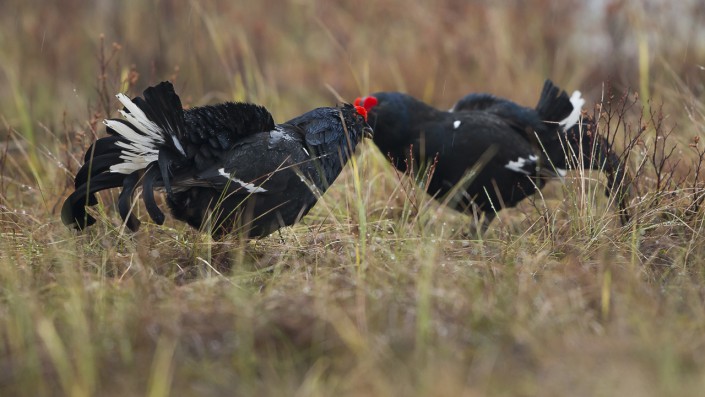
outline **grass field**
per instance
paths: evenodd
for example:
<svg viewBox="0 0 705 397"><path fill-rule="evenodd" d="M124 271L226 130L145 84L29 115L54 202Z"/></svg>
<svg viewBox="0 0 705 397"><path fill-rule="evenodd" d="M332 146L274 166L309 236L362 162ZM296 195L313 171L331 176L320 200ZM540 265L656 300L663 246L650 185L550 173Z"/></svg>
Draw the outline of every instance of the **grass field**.
<svg viewBox="0 0 705 397"><path fill-rule="evenodd" d="M77 1L4 0L0 7L0 396L486 396L699 396L705 388L705 162L705 8L696 1L576 1L426 1L326 2L321 0L261 1ZM170 78L186 104L194 106L229 100L248 100L267 106L277 121L377 90L403 90L445 109L468 92L488 91L533 107L547 76L568 91L581 88L603 134L613 137L627 160L633 177L632 222L621 227L614 205L603 195L605 180L597 173L572 172L564 184L555 182L516 209L502 211L482 241L464 238L471 219L441 207L393 169L369 142L302 223L259 241L215 241L169 218L163 227L146 222L137 234L126 232L115 209L116 192L101 196L97 225L80 234L63 227L58 212L87 146L104 132L102 118L116 115L115 92L139 93L147 86ZM225 255L232 269L217 266Z"/></svg>

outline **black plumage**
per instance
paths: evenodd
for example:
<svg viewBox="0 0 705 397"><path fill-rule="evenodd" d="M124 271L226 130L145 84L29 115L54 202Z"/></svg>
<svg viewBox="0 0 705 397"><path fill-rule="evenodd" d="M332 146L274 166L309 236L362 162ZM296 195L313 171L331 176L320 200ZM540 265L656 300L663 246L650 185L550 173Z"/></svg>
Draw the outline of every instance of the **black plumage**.
<svg viewBox="0 0 705 397"><path fill-rule="evenodd" d="M133 196L138 187L142 187L142 198L149 216L159 225L166 220L154 197L154 190L165 190L167 203L174 217L198 229L210 229L215 236L235 231L249 237L265 236L282 227L294 224L309 211L323 192L332 184L364 135L370 132L364 108L343 104L336 107L318 108L277 126L265 107L247 103L226 103L183 110L178 96L168 81L144 90L143 97L130 100L121 94L117 96L126 108L122 112L125 119L110 119L105 122L109 136L96 141L86 153L84 163L75 177L75 192L68 197L62 209L62 222L82 229L96 222L86 211L85 206L97 204L95 192L122 186L118 201L118 209L129 230L137 230L141 222L133 214Z"/></svg>
<svg viewBox="0 0 705 397"><path fill-rule="evenodd" d="M571 98L547 79L537 106L532 109L489 94L471 94L458 101L450 111L441 111L406 94L395 92L380 92L358 101L368 108L371 125L375 131L374 142L399 171L406 171L408 164L412 164L417 175L433 164L434 168L426 190L436 198L446 200L453 209L474 214L477 220L483 215L482 231L487 227L499 210L516 206L519 202L543 187L549 179L564 176L570 164L580 153L584 153L580 167L605 170L608 174L608 193L617 185L623 223L628 220L625 191L621 188L626 177L624 168L605 140L578 123L583 102L578 91Z"/></svg>

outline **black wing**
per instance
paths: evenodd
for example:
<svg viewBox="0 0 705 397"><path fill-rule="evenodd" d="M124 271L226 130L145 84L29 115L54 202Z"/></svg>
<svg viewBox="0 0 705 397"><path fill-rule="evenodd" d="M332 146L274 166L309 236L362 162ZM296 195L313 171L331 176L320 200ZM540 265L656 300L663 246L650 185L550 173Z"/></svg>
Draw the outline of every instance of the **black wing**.
<svg viewBox="0 0 705 397"><path fill-rule="evenodd" d="M272 115L262 106L246 103L234 103L230 102L217 105L200 107L186 111L185 118L188 133L185 139L187 156L194 161L196 170L208 169L215 161L223 161L228 152L240 141L254 134L275 130L275 125Z"/></svg>

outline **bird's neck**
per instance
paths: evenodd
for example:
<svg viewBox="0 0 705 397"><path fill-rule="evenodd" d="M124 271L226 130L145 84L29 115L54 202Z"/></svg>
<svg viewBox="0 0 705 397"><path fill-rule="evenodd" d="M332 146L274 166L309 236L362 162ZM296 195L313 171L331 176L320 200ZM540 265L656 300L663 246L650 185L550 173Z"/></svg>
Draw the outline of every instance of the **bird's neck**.
<svg viewBox="0 0 705 397"><path fill-rule="evenodd" d="M325 188L331 185L340 173L356 148L358 142L354 139L344 136L326 144L314 145L311 148L313 156L314 152L317 159L317 164L323 177L321 182Z"/></svg>

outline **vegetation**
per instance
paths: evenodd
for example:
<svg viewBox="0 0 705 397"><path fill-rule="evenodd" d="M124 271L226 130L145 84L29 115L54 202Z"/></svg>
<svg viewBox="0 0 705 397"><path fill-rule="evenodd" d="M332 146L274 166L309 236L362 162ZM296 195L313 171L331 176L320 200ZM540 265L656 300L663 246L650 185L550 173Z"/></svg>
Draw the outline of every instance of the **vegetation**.
<svg viewBox="0 0 705 397"><path fill-rule="evenodd" d="M0 9L0 395L138 396L327 395L347 396L604 395L670 396L700 395L705 388L705 183L704 174L705 88L704 8L697 2L615 1L598 7L577 1L542 0L493 2L448 0L355 2L295 1L137 1L106 2L5 0ZM601 174L574 172L516 209L502 211L483 240L466 238L471 219L441 207L405 176L395 173L370 142L359 155L301 224L259 241L214 240L170 219L164 227L146 222L136 235L125 231L114 206L117 193L101 195L97 225L80 234L62 226L58 212L86 147L105 131L100 120L116 114L115 92L135 93L163 79L173 80L185 103L192 106L228 100L246 100L266 105L279 122L313 108L379 90L403 90L444 108L468 92L487 91L533 106L546 77L569 90L580 88L593 106L589 111L629 163L632 177L631 222L621 227L615 204L603 196L605 181Z"/></svg>

